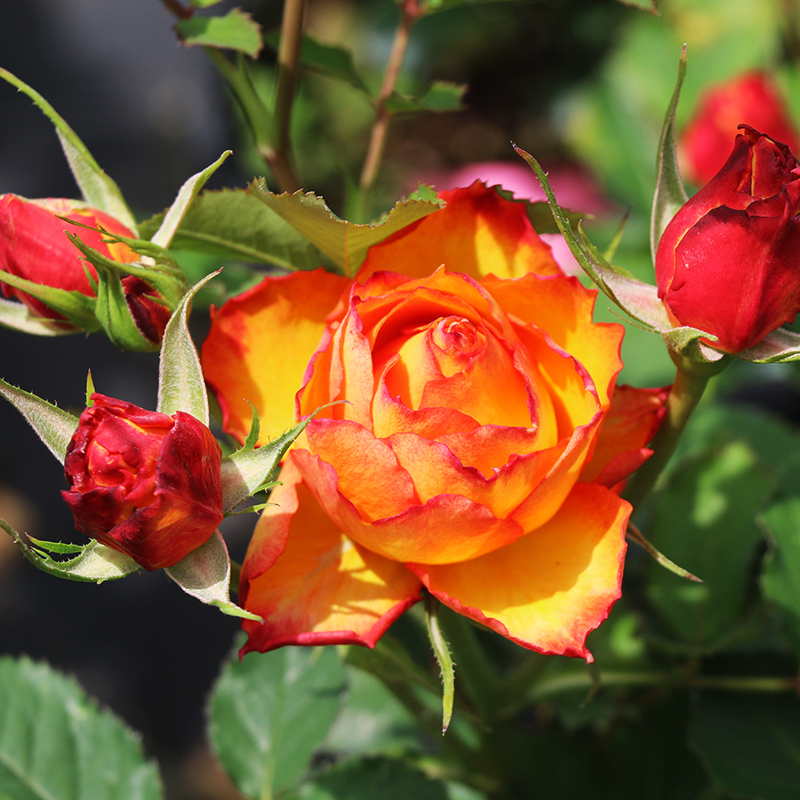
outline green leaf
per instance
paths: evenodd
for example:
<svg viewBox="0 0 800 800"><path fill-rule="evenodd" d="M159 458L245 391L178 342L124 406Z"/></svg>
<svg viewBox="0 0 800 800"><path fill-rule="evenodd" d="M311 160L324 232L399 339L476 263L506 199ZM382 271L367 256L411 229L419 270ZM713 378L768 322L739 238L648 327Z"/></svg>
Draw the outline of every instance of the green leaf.
<svg viewBox="0 0 800 800"><path fill-rule="evenodd" d="M71 414L30 393L24 391L0 379L0 393L22 414L54 456L63 464L65 460L67 448L78 426L78 418Z"/></svg>
<svg viewBox="0 0 800 800"><path fill-rule="evenodd" d="M794 497L769 507L762 517L771 545L761 577L761 584L765 597L781 608L789 621L793 639L796 644L800 644L800 605L797 600L800 596L800 498Z"/></svg>
<svg viewBox="0 0 800 800"><path fill-rule="evenodd" d="M699 695L690 729L690 739L693 747L704 763L713 781L720 790L735 797L757 800L787 800L796 796L800 785L800 699L789 694L780 695L706 692Z"/></svg>
<svg viewBox="0 0 800 800"><path fill-rule="evenodd" d="M118 186L99 166L84 144L65 121L41 95L7 70L0 69L0 77L27 95L54 125L72 172L86 202L112 216L135 233L137 229L136 222Z"/></svg>
<svg viewBox="0 0 800 800"><path fill-rule="evenodd" d="M157 800L163 796L156 767L145 759L138 737L109 712L100 710L75 681L27 658L14 659L0 656L0 797L16 800Z"/></svg>
<svg viewBox="0 0 800 800"><path fill-rule="evenodd" d="M769 475L747 445L740 441L733 441L676 471L669 485L656 497L650 538L676 562L703 580L702 584L689 582L672 575L653 562L648 567L647 596L678 637L694 648L713 649L717 640L731 632L731 628L741 616L747 592L754 548L761 537L755 519L774 487Z"/></svg>
<svg viewBox="0 0 800 800"><path fill-rule="evenodd" d="M90 582L100 584L106 581L119 579L142 569L133 559L93 540L88 545L77 545L66 543L44 541L20 534L0 518L0 525L13 539L26 559L43 572L64 579L81 582ZM74 558L62 560L51 559L50 553L61 554L78 554Z"/></svg>
<svg viewBox="0 0 800 800"><path fill-rule="evenodd" d="M209 178L230 155L232 151L226 150L216 161L204 170L192 176L182 185L174 202L166 212L158 230L151 238L152 243L164 248L168 248L178 228L191 205Z"/></svg>
<svg viewBox="0 0 800 800"><path fill-rule="evenodd" d="M408 200L397 203L386 219L376 225L358 224L339 219L329 209L322 198L300 192L276 195L266 190L265 182L261 179L251 184L249 191L278 214L318 248L349 276L354 275L364 259L369 248L416 221L437 210L441 206L431 202L420 200Z"/></svg>
<svg viewBox="0 0 800 800"><path fill-rule="evenodd" d="M785 328L778 328L752 347L735 355L737 358L755 363L783 363L800 360L800 334Z"/></svg>
<svg viewBox="0 0 800 800"><path fill-rule="evenodd" d="M385 106L387 111L395 115L425 112L448 112L457 111L463 108L462 99L468 88L466 84L460 84L443 81L433 81L424 94L417 98L404 96L395 92L388 98Z"/></svg>
<svg viewBox="0 0 800 800"><path fill-rule="evenodd" d="M236 50L256 59L262 47L261 28L249 14L237 8L233 8L226 15L205 17L195 16L178 22L175 28L186 46L200 45L209 47Z"/></svg>
<svg viewBox="0 0 800 800"><path fill-rule="evenodd" d="M687 61L686 56L686 46L684 45L680 56L677 83L668 108L661 135L658 152L656 182L651 219L650 237L651 251L654 262L659 241L665 229L680 208L688 199L681 178L677 160L677 143L675 133L675 116L681 90L685 77Z"/></svg>
<svg viewBox="0 0 800 800"><path fill-rule="evenodd" d="M225 770L245 796L254 800L273 797L275 791L291 786L303 775L315 750L333 723L340 707L345 677L343 668L335 649L326 647L304 648L286 647L266 654L249 654L240 662L233 660L227 662L212 692L208 712L211 743Z"/></svg>
<svg viewBox="0 0 800 800"><path fill-rule="evenodd" d="M300 60L301 66L329 78L341 81L367 94L369 90L356 70L351 52L345 48L321 42L310 34L304 34L301 45ZM280 33L276 31L264 34L264 42L277 50L280 42Z"/></svg>
<svg viewBox="0 0 800 800"><path fill-rule="evenodd" d="M190 0L190 5L196 8L206 8L218 4L222 0Z"/></svg>
<svg viewBox="0 0 800 800"><path fill-rule="evenodd" d="M426 591L425 596L425 609L426 627L435 658L439 668L443 686L442 705L442 735L446 734L452 717L455 687L455 671L449 645L445 639L439 622L438 611L439 601Z"/></svg>
<svg viewBox="0 0 800 800"><path fill-rule="evenodd" d="M302 786L296 796L297 800L391 800L447 800L449 795L445 784L428 776L421 770L397 759L383 758L368 758L360 760L353 760L338 764L325 772L312 783Z"/></svg>
<svg viewBox="0 0 800 800"><path fill-rule="evenodd" d="M28 334L44 336L56 336L72 334L81 332L66 320L61 322L40 317L34 314L22 302L0 299L0 325Z"/></svg>
<svg viewBox="0 0 800 800"><path fill-rule="evenodd" d="M204 252L222 257L275 266L288 270L313 269L320 267L320 253L310 242L250 192L242 189L224 189L220 191L204 191L190 207L173 238L172 248ZM142 235L152 235L163 220L163 214L141 224Z"/></svg>
<svg viewBox="0 0 800 800"><path fill-rule="evenodd" d="M246 611L231 601L230 592L231 565L227 548L220 532L216 531L207 542L189 553L177 564L164 570L167 575L186 593L204 603L214 606L227 615L259 621L263 621L261 617Z"/></svg>
<svg viewBox="0 0 800 800"><path fill-rule="evenodd" d="M188 291L172 315L164 332L159 367L158 411L171 415L179 411L189 413L205 425L209 425L209 415L207 394L199 358L188 329L188 318L192 296L218 273L212 273L196 284Z"/></svg>
<svg viewBox="0 0 800 800"><path fill-rule="evenodd" d="M274 479L278 464L291 445L315 415L310 415L304 420L272 441L257 448L255 444L258 438L258 425L254 410L254 423L247 440L241 448L223 460L222 467L223 507L227 513L249 497L261 490Z"/></svg>
<svg viewBox="0 0 800 800"><path fill-rule="evenodd" d="M509 2L514 0L423 0L420 4L420 9L423 14L430 14L448 10L466 5L471 5L486 4L496 2ZM517 2L524 2L530 0L517 0Z"/></svg>

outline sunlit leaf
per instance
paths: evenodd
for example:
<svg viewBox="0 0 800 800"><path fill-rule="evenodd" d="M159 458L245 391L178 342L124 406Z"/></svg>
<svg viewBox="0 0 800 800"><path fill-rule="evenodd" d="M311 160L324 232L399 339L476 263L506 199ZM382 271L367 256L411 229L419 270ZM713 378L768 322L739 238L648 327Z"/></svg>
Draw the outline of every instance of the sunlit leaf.
<svg viewBox="0 0 800 800"><path fill-rule="evenodd" d="M243 52L252 58L256 58L262 47L261 29L251 16L235 7L223 16L194 16L188 19L180 20L175 26L181 38L186 45L200 45Z"/></svg>

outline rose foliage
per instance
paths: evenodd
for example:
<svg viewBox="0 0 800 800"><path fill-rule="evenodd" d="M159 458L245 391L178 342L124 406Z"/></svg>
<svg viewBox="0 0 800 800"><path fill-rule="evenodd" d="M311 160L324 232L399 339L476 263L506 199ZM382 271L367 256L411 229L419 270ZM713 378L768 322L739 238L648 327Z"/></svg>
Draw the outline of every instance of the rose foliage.
<svg viewBox="0 0 800 800"><path fill-rule="evenodd" d="M525 205L506 200L477 182L470 187L441 193L446 206L373 247L353 280L319 270L269 278L217 310L203 350L204 371L222 406L226 428L243 439L248 427L251 401L276 434L293 420L337 400L316 416L287 458L271 502L259 520L242 568L239 602L266 621L243 623L250 637L243 651L264 651L287 644L353 643L373 646L391 623L419 598L423 586L449 607L531 650L592 658L584 642L620 595L629 504L617 495L621 482L650 455L646 447L659 421L665 393L614 385L620 367L621 325L592 323L595 293L562 272L528 221Z"/></svg>
<svg viewBox="0 0 800 800"><path fill-rule="evenodd" d="M209 539L223 518L221 467L221 450L211 431L191 415L180 411L173 416L143 409L130 403L93 393L91 406L82 413L78 427L66 453L65 474L71 488L61 494L73 513L77 529L107 546L129 556L148 571L173 566Z"/></svg>

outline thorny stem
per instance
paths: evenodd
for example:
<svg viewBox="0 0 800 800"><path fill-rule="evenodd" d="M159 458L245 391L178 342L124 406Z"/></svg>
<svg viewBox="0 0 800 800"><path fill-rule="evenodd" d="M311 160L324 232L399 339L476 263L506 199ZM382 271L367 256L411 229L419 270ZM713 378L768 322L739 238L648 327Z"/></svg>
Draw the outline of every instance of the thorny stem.
<svg viewBox="0 0 800 800"><path fill-rule="evenodd" d="M673 453L691 415L701 398L710 378L717 374L731 362L731 356L725 356L717 362L709 363L697 362L671 351L669 352L677 368L675 380L667 400L664 418L658 431L649 446L653 451L653 456L634 474L623 495L636 509L650 491Z"/></svg>
<svg viewBox="0 0 800 800"><path fill-rule="evenodd" d="M362 204L374 182L385 147L391 115L387 108L387 104L395 88L408 45L411 29L414 23L422 13L417 0L407 0L402 5L401 19L396 32L380 91L375 103L376 117L372 130L360 180L361 200Z"/></svg>

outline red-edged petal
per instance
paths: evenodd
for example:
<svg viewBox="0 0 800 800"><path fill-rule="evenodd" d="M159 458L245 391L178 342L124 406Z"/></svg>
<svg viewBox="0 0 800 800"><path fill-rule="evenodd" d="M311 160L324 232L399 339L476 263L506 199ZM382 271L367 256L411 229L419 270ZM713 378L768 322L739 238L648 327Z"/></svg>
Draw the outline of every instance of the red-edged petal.
<svg viewBox="0 0 800 800"><path fill-rule="evenodd" d="M301 449L292 451L291 456L316 498L341 531L370 550L394 561L424 561L428 563L448 563L476 557L513 541L523 535L523 530L514 520L497 518L488 508L464 496L449 494L435 496L423 504L410 505L401 513L371 522L364 519L353 504L338 488L337 473L333 467L310 452ZM373 475L372 490L379 492L384 489L377 475Z"/></svg>
<svg viewBox="0 0 800 800"><path fill-rule="evenodd" d="M488 627L522 646L542 653L580 656L591 662L592 656L584 644L588 633L600 625L619 596L625 550L625 530L631 506L599 485L578 484L556 516L546 525L503 548L467 562L436 566L416 563L408 565L439 600L460 613Z"/></svg>
<svg viewBox="0 0 800 800"><path fill-rule="evenodd" d="M222 410L224 429L243 441L249 431L252 413L247 401L254 404L261 418L261 444L279 435L295 421L295 395L301 385L306 368L326 328L326 322L350 283L347 279L320 269L310 272L298 271L285 276L265 278L260 284L227 302L218 310L212 310L211 330L202 347L202 362L206 379L218 398Z"/></svg>
<svg viewBox="0 0 800 800"><path fill-rule="evenodd" d="M360 644L371 648L399 616L419 599L420 581L402 565L372 553L346 537L321 508L289 459L280 474L283 485L276 488L271 498L276 505L267 507L258 522L242 568L239 597L244 609L262 616L264 624L245 619L243 626L249 638L240 655L253 651L263 652L286 645Z"/></svg>
<svg viewBox="0 0 800 800"><path fill-rule="evenodd" d="M654 436L663 418L665 402L669 393L669 387L644 389L621 385L615 389L610 409L601 426L592 458L581 474L581 481L598 483L610 488L619 484L647 460L652 452L646 446Z"/></svg>
<svg viewBox="0 0 800 800"><path fill-rule="evenodd" d="M358 282L363 283L376 271L399 272L409 276L424 277L443 265L451 272L463 273L477 279L493 273L500 277L514 277L530 272L541 274L558 274L561 270L553 259L550 247L541 240L531 225L524 203L505 200L495 190L477 181L467 188L441 192L439 196L446 202L446 206L402 230L370 249L357 275Z"/></svg>

